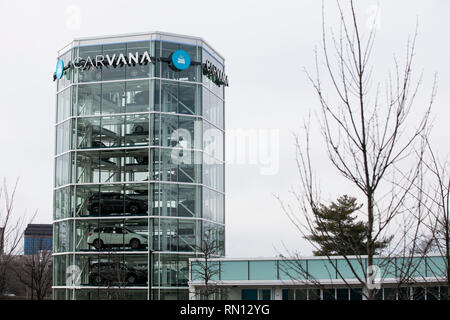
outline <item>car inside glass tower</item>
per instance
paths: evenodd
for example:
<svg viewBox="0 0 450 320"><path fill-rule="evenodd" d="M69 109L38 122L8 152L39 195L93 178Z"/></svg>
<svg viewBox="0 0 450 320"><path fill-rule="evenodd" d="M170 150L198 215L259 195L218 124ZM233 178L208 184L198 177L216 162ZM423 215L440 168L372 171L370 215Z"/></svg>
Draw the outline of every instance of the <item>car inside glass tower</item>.
<svg viewBox="0 0 450 320"><path fill-rule="evenodd" d="M224 91L227 84L204 67L207 63L224 74L224 59L201 38L156 32L152 33L108 37L76 39L58 54L58 69L54 76L57 88L54 199L54 276L53 291L54 299L188 299L188 258L201 257L202 242L207 239L218 244L213 256L220 257L225 255L224 176Z"/></svg>

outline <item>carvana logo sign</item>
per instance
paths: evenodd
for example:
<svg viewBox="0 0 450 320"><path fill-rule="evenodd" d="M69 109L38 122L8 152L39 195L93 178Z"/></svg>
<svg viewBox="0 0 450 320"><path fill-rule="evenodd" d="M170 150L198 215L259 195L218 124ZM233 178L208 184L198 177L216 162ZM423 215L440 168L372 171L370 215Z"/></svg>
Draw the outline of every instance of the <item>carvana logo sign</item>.
<svg viewBox="0 0 450 320"><path fill-rule="evenodd" d="M173 52L171 56L171 62L172 66L181 71L186 69L190 66L191 62L190 56L189 55L186 51L182 50L178 50L174 52Z"/></svg>
<svg viewBox="0 0 450 320"><path fill-rule="evenodd" d="M62 60L58 60L56 66L56 78L59 79L61 78L64 72L64 62Z"/></svg>

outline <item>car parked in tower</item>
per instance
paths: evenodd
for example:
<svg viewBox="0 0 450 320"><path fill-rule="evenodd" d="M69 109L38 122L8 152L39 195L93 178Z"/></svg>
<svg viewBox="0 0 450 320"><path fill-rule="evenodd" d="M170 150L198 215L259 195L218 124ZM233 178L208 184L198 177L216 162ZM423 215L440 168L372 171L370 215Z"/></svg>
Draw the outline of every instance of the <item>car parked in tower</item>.
<svg viewBox="0 0 450 320"><path fill-rule="evenodd" d="M146 213L148 206L148 201L132 197L128 195L117 192L99 192L95 193L88 198L86 207L90 215L97 215L101 214L103 215L127 213L132 214L137 214Z"/></svg>
<svg viewBox="0 0 450 320"><path fill-rule="evenodd" d="M89 246L94 246L97 250L107 247L129 247L136 250L136 249L145 248L148 244L148 238L146 235L138 234L127 228L122 227L110 226L104 227L96 228L91 232L88 233L87 242Z"/></svg>
<svg viewBox="0 0 450 320"><path fill-rule="evenodd" d="M128 266L122 262L97 262L90 265L89 270L89 283L95 285L122 285L129 286L143 284L147 284L148 280L147 270L142 270L134 268Z"/></svg>

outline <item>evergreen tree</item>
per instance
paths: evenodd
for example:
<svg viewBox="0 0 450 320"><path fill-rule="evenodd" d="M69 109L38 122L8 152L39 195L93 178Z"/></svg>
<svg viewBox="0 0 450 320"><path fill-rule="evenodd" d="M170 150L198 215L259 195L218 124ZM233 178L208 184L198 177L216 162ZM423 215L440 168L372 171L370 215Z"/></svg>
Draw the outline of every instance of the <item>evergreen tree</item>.
<svg viewBox="0 0 450 320"><path fill-rule="evenodd" d="M345 195L343 195L330 205L326 206L322 204L317 208L315 208L315 223L313 233L305 238L317 244L318 249L313 251L314 255L319 256L348 255L363 255L367 254L367 223L360 221L356 221L357 216L353 214L363 206L358 204L356 198ZM374 248L378 251L386 247L392 238L379 240L374 244Z"/></svg>

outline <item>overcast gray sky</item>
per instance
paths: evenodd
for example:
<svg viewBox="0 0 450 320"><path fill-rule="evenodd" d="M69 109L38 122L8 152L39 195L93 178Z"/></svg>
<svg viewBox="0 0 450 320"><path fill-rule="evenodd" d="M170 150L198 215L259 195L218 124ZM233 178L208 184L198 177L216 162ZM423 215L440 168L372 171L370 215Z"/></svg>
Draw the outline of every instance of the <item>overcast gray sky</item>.
<svg viewBox="0 0 450 320"><path fill-rule="evenodd" d="M56 52L76 37L152 31L162 31L202 37L225 57L230 86L226 91L226 129L232 132L236 130L279 130L278 147L274 149L279 160L279 169L272 175L262 174L262 169L268 165L230 163L226 168L226 248L228 257L271 256L283 251L283 241L288 248L308 254L310 250L281 210L274 193L289 201L288 189L297 183L292 132L298 132L308 112L317 110L318 102L302 70L314 68L314 47L320 45L321 29L321 2L316 0L278 1L175 1L47 1L12 1L0 0L0 90L2 98L0 102L0 177L5 177L10 186L20 177L15 209L17 213L39 211L35 222L50 223L52 218L53 160L54 148L55 88L52 78L56 62ZM408 35L414 32L415 23L420 22L415 66L417 73L424 69L424 82L418 98L418 104L425 101L430 92L433 73L438 71L439 79L438 94L433 113L435 119L433 137L439 153L444 156L450 152L448 140L448 121L450 114L450 18L450 0L419 1L403 0L359 1L357 9L363 27L378 7L379 13L374 58L377 75L384 76L392 65L393 53L402 58ZM326 164L326 154L318 147L315 162L321 169L319 175L330 199L344 192L352 194L353 190L340 178L332 176ZM336 22L334 1L326 1L327 11ZM314 134L312 144L319 146L321 136Z"/></svg>

